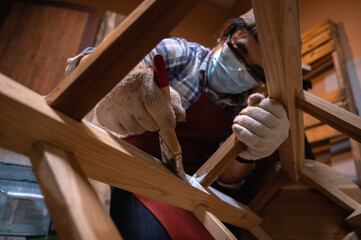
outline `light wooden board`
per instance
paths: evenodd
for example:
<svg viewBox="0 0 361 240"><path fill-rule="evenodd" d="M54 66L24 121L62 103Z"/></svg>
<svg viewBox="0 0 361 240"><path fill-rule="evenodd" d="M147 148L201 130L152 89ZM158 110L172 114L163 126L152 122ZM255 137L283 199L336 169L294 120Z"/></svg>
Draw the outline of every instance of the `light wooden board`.
<svg viewBox="0 0 361 240"><path fill-rule="evenodd" d="M280 101L286 109L290 122L290 129L289 136L284 143L280 146L279 151L283 169L287 172L290 178L295 182L299 179L304 163L304 142L303 119L302 112L297 110L295 106L296 94L302 90L301 55L301 51L299 13L299 1L293 1L283 0L271 1L253 0L252 3L255 15L262 59L264 67L268 91L270 97Z"/></svg>
<svg viewBox="0 0 361 240"><path fill-rule="evenodd" d="M302 40L303 42L307 42L321 33L325 31L330 28L330 24L328 20L323 23L312 28L306 32L302 34Z"/></svg>
<svg viewBox="0 0 361 240"><path fill-rule="evenodd" d="M240 142L234 134L232 134L217 150L197 171L194 176L201 185L205 187L211 185L214 180L233 162L238 155L244 148L244 144Z"/></svg>
<svg viewBox="0 0 361 240"><path fill-rule="evenodd" d="M297 98L297 107L307 113L317 118L323 122L329 125L348 136L360 142L361 142L361 119L360 117L334 105L306 91L301 91Z"/></svg>
<svg viewBox="0 0 361 240"><path fill-rule="evenodd" d="M312 38L307 41L302 41L302 49L301 53L302 55L306 54L324 43L328 41L332 38L331 35L331 30L329 29L325 29L325 30L321 32Z"/></svg>
<svg viewBox="0 0 361 240"><path fill-rule="evenodd" d="M70 116L77 120L81 120L130 70L162 39L178 24L180 20L188 14L201 0L185 0L181 1L173 0L145 0L104 40L88 58L84 61L62 82L54 89L47 99L48 103L53 107Z"/></svg>
<svg viewBox="0 0 361 240"><path fill-rule="evenodd" d="M319 191L337 204L345 209L349 211L353 211L357 209L360 205L359 203L337 188L321 177L316 174L307 167L303 169L302 175L302 179L307 182L312 186L319 190Z"/></svg>
<svg viewBox="0 0 361 240"><path fill-rule="evenodd" d="M193 212L198 219L205 227L215 239L233 240L237 239L221 221L210 212L207 209L207 208L202 205L198 205L194 211Z"/></svg>
<svg viewBox="0 0 361 240"><path fill-rule="evenodd" d="M261 219L245 206L233 200L229 200L227 203L198 186L194 187L183 182L173 174L157 159L128 144L120 139L107 133L103 130L85 122L78 122L51 108L41 96L0 74L0 146L13 151L25 154L29 152L34 142L41 141L48 142L74 154L88 177L108 184L188 210L192 212L199 203L208 207L210 211L223 221L238 226L246 228L259 224Z"/></svg>
<svg viewBox="0 0 361 240"><path fill-rule="evenodd" d="M30 153L30 158L48 208L57 231L57 235L62 239L122 239L114 223L111 219L109 214L105 210L99 199L89 183L85 175L74 156L70 153L49 144L39 142L35 144Z"/></svg>

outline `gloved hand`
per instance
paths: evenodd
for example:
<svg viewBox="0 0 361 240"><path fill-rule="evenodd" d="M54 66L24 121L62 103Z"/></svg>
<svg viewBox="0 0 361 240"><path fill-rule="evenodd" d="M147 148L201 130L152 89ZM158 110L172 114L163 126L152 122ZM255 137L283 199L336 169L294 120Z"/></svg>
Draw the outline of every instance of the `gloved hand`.
<svg viewBox="0 0 361 240"><path fill-rule="evenodd" d="M233 126L232 127L234 133L238 138L242 142L246 145L246 149L242 151L239 155L242 159L255 160L270 156L288 136L289 128L290 124L284 107L278 102L269 98L265 98L262 94L256 93L248 97L248 106L244 109L235 117Z"/></svg>
<svg viewBox="0 0 361 240"><path fill-rule="evenodd" d="M142 65L137 65L125 78L121 80L115 88L105 97L101 101L96 107L96 114L98 122L107 129L122 135L130 133L135 134L140 134L146 131L157 131L160 129L167 129L174 128L177 121L183 121L185 118L185 111L181 104L181 99L179 95L174 89L170 88L171 102L166 99L158 86L153 79L153 71L149 68Z"/></svg>

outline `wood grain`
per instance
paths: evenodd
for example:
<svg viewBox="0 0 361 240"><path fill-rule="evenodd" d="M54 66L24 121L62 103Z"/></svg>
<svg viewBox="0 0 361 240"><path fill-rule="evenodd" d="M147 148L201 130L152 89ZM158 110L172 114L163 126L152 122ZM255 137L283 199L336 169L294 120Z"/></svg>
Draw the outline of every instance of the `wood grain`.
<svg viewBox="0 0 361 240"><path fill-rule="evenodd" d="M305 167L302 173L302 179L314 187L331 200L348 211L353 211L357 209L360 205L359 203L331 184L323 178L319 176L309 169L309 168Z"/></svg>
<svg viewBox="0 0 361 240"><path fill-rule="evenodd" d="M357 208L351 215L346 218L346 221L350 224L354 226L361 227L361 204L360 207Z"/></svg>
<svg viewBox="0 0 361 240"><path fill-rule="evenodd" d="M294 1L282 0L272 1L252 0L252 3L255 15L262 60L264 67L268 91L270 97L281 102L287 111L290 122L290 129L289 136L279 149L280 157L283 169L287 172L290 178L295 182L299 179L304 163L304 142L303 119L302 112L297 110L295 102L297 93L302 90L301 55L300 27L299 18L299 1Z"/></svg>
<svg viewBox="0 0 361 240"><path fill-rule="evenodd" d="M88 177L111 185L191 211L200 204L204 205L222 221L244 228L249 228L260 223L261 219L245 206L233 200L225 202L214 195L210 194L197 183L197 188L185 183L173 174L157 159L130 145L124 141L87 122L78 122L51 108L41 96L0 74L0 146L13 151L25 154L29 152L34 142L41 141L48 142L74 154Z"/></svg>
<svg viewBox="0 0 361 240"><path fill-rule="evenodd" d="M82 62L64 81L59 84L47 98L49 105L70 116L79 121L140 61L148 52L178 24L180 20L186 16L201 0L186 0L182 1L172 0L146 0L141 3L95 50L86 61Z"/></svg>
<svg viewBox="0 0 361 240"><path fill-rule="evenodd" d="M38 142L34 146L30 152L30 158L39 183L57 231L57 235L62 239L122 239L115 225L101 203L99 199L89 183L85 175L74 156L70 153L50 144Z"/></svg>
<svg viewBox="0 0 361 240"><path fill-rule="evenodd" d="M358 116L350 112L336 106L306 91L301 91L297 97L297 108L298 108L324 122L331 126L337 130L354 139L361 142L361 118Z"/></svg>
<svg viewBox="0 0 361 240"><path fill-rule="evenodd" d="M194 214L198 219L205 227L215 239L233 240L237 240L237 239L229 229L215 216L210 212L207 209L207 208L202 205L198 205L193 212Z"/></svg>
<svg viewBox="0 0 361 240"><path fill-rule="evenodd" d="M217 150L197 171L193 176L204 188L212 184L215 179L233 162L240 152L244 149L245 145L237 139L237 137L233 133Z"/></svg>

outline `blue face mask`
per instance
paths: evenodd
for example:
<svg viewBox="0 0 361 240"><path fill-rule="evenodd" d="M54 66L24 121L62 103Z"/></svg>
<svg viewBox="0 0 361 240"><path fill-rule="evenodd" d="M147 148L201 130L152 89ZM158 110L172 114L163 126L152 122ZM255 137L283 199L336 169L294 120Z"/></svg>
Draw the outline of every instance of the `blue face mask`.
<svg viewBox="0 0 361 240"><path fill-rule="evenodd" d="M226 43L224 43L221 48L216 51L211 57L207 72L207 79L210 86L213 90L220 93L235 94L239 94L259 85L259 84L247 71L245 66L241 64L237 58L235 57Z"/></svg>

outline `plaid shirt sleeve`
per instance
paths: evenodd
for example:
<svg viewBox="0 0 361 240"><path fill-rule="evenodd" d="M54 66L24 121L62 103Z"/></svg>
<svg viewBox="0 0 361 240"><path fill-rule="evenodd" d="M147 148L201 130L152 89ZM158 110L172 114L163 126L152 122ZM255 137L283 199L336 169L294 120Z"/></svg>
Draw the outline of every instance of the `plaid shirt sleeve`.
<svg viewBox="0 0 361 240"><path fill-rule="evenodd" d="M209 49L197 43L189 42L181 38L169 38L161 41L140 63L149 67L152 68L152 59L157 54L161 54L165 61L171 86L181 95L183 107L186 109L198 98L202 91L202 87L200 84L199 79L201 78L200 67L205 56L209 53Z"/></svg>

